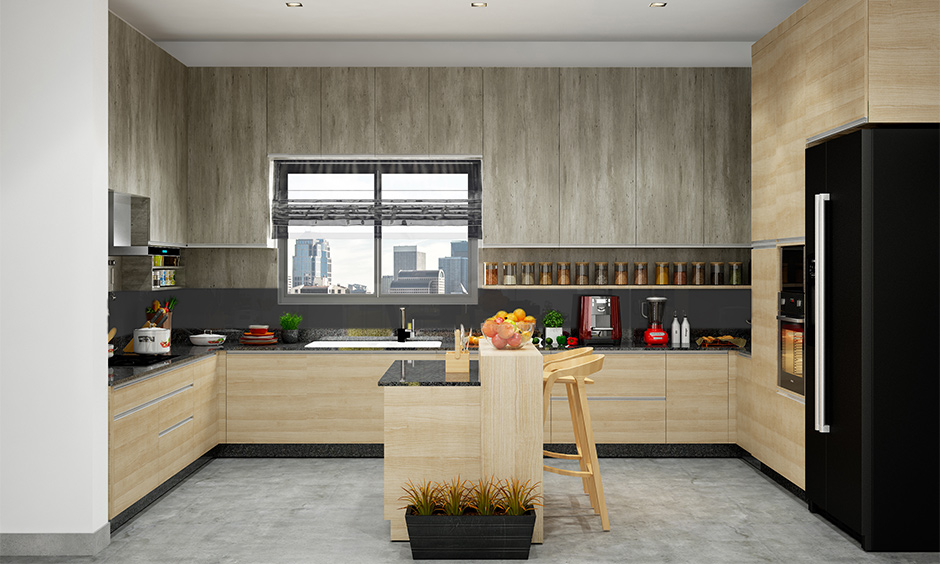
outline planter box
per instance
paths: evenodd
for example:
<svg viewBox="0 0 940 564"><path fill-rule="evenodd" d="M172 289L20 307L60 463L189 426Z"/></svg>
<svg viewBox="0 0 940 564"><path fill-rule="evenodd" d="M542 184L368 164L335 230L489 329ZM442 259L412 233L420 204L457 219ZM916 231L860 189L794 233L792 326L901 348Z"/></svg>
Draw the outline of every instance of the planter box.
<svg viewBox="0 0 940 564"><path fill-rule="evenodd" d="M534 510L520 516L494 516L466 515L457 516L439 515L423 516L406 514L405 518L410 541L413 559L464 559L468 560L487 559L528 559L536 517Z"/></svg>

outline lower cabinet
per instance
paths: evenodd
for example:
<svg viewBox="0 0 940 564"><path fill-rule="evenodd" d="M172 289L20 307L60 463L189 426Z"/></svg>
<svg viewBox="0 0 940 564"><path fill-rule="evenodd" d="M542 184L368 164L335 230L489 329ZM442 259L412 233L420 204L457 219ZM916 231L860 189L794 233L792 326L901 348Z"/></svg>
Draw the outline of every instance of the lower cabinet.
<svg viewBox="0 0 940 564"><path fill-rule="evenodd" d="M666 440L670 443L729 443L729 354L666 354Z"/></svg>
<svg viewBox="0 0 940 564"><path fill-rule="evenodd" d="M197 423L219 415L217 404L214 411L197 404L197 399L206 395L206 388L214 386L217 401L219 386L216 357L212 356L198 362L137 382L110 390L109 401L110 420L109 431L109 518L113 518L206 452L202 449L207 443L197 444ZM207 379L205 375L211 373L212 377Z"/></svg>

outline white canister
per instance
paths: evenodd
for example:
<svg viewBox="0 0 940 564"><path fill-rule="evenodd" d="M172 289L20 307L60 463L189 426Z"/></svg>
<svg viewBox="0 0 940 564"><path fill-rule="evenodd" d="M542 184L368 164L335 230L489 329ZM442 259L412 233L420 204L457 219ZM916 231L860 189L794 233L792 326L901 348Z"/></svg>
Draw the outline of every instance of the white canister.
<svg viewBox="0 0 940 564"><path fill-rule="evenodd" d="M134 352L140 354L162 354L170 352L170 330L157 327L152 328L142 328L134 330Z"/></svg>

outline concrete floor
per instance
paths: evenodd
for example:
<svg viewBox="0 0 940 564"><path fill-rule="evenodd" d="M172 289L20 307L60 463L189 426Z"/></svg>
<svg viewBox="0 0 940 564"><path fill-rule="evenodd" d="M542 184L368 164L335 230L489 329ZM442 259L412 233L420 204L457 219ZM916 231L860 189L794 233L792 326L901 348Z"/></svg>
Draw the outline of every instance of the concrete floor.
<svg viewBox="0 0 940 564"><path fill-rule="evenodd" d="M532 546L530 560L558 563L800 563L939 563L940 554L864 553L856 542L806 510L806 505L739 459L600 459L612 530L604 534L577 479L546 473L545 544ZM266 563L374 563L411 561L409 544L388 542L388 523L382 519L382 459L215 459L114 534L110 546L94 558L3 558L4 564L51 563Z"/></svg>

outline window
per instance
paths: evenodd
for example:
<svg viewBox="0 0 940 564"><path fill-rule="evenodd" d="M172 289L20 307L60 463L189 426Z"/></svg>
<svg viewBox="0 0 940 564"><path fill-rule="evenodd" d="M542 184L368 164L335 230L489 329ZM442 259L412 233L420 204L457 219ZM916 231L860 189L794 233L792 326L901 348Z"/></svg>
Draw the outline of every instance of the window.
<svg viewBox="0 0 940 564"><path fill-rule="evenodd" d="M275 159L272 222L278 245L279 303L433 303L472 304L477 301L477 242L480 236L480 160L472 159L345 160Z"/></svg>

